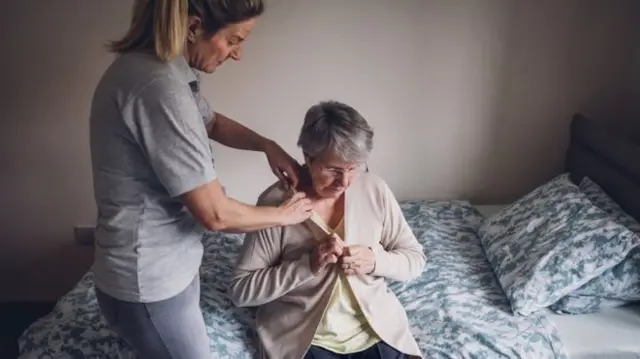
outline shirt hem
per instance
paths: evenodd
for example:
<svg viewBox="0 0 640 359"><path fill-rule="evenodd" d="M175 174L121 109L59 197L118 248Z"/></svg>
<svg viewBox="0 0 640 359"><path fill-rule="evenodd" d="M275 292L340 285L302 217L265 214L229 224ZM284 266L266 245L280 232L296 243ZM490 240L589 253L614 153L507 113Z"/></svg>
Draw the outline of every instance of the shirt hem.
<svg viewBox="0 0 640 359"><path fill-rule="evenodd" d="M137 303L148 303L157 302L169 299L181 293L190 285L194 278L199 273L199 269L178 279L172 280L168 286L164 280L162 285L153 289L151 293L137 292L132 291L107 285L96 275L94 273L94 283L96 288L115 299L128 302Z"/></svg>

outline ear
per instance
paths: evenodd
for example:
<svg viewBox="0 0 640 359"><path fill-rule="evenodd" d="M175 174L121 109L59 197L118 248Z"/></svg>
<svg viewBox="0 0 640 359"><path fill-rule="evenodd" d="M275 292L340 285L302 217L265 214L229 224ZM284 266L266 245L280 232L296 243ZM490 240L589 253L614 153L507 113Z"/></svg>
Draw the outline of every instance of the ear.
<svg viewBox="0 0 640 359"><path fill-rule="evenodd" d="M188 20L188 24L187 41L193 43L200 34L202 31L202 25L201 20L199 17L195 16L189 16Z"/></svg>

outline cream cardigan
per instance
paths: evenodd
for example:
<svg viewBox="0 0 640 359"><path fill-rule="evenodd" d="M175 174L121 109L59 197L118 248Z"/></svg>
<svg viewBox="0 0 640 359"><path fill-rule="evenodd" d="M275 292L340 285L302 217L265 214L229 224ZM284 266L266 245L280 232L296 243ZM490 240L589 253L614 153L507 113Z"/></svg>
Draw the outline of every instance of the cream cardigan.
<svg viewBox="0 0 640 359"><path fill-rule="evenodd" d="M259 306L256 319L256 329L259 339L259 357L265 359L301 359L308 349L329 300L334 283L340 269L336 266L327 267L314 276L309 267L309 253L316 240L306 223L283 227L274 227L248 234L241 249L229 290L230 298L237 307ZM374 272L369 275L348 276L348 281L365 315L373 329L383 341L402 352L415 357L422 358L418 345L411 334L406 313L398 300L386 285L385 278L401 281L408 281L420 275L426 262L422 247L415 237L406 221L394 196L384 181L370 172L359 176L345 192L345 241L347 245L361 245L371 247L375 253L376 264ZM285 199L286 195L277 185L272 185L259 198L258 205L277 205Z"/></svg>

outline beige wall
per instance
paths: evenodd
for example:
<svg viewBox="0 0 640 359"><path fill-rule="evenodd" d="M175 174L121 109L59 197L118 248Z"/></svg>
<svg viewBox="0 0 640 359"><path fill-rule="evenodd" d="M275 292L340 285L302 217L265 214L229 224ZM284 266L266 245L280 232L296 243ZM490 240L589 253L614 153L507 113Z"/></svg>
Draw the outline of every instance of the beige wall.
<svg viewBox="0 0 640 359"><path fill-rule="evenodd" d="M482 202L506 202L561 171L569 117L578 109L598 116L615 118L623 109L629 86L634 0L544 0L540 1L480 0L349 0L270 0L270 7L247 45L245 62L224 66L216 75L205 78L205 91L217 109L275 139L300 159L294 144L304 110L316 101L333 98L355 105L377 129L374 154L370 167L386 179L399 198L466 199ZM130 1L66 0L48 1L26 0L4 3L0 18L0 43L3 52L0 136L0 166L2 173L0 216L0 299L53 299L74 283L91 262L90 250L77 249L72 242L72 225L93 222L94 215L87 133L89 104L93 88L112 57L102 49L103 42L124 32L129 21ZM220 175L232 195L251 202L272 179L263 156L216 147Z"/></svg>

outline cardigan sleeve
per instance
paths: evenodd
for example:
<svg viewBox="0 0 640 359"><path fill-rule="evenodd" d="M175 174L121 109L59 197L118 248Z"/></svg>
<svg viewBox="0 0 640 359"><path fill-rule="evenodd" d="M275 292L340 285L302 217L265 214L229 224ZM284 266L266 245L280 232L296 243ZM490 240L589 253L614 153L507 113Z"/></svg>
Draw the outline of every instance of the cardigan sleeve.
<svg viewBox="0 0 640 359"><path fill-rule="evenodd" d="M231 301L238 307L258 306L276 300L314 277L309 261L309 254L306 253L296 260L281 260L282 248L282 227L273 227L248 233L241 248L228 291ZM277 205L280 201L280 195L276 193L274 200L274 187L272 186L258 199L258 205Z"/></svg>
<svg viewBox="0 0 640 359"><path fill-rule="evenodd" d="M380 245L372 247L375 257L375 268L372 274L398 281L407 281L418 277L422 272L426 263L426 257L423 252L423 247L418 241L411 229L402 212L398 202L388 186L384 181L380 180L379 188L383 213L383 224Z"/></svg>
<svg viewBox="0 0 640 359"><path fill-rule="evenodd" d="M273 301L283 296L313 277L310 267L308 254L303 254L300 258L290 261L280 261L280 243L279 229L267 229L248 234L244 242L230 283L229 292L230 298L235 305L240 307L257 306Z"/></svg>

